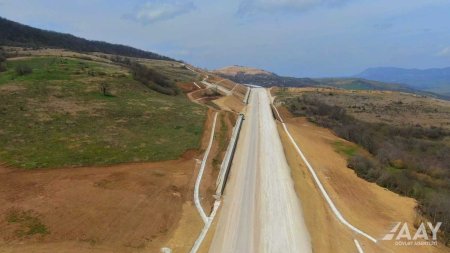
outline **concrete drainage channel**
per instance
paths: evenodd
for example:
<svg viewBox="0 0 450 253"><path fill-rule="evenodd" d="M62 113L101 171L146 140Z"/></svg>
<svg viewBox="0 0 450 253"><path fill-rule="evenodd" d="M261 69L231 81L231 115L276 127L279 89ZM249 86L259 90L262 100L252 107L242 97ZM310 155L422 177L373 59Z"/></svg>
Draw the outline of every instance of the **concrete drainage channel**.
<svg viewBox="0 0 450 253"><path fill-rule="evenodd" d="M242 123L244 119L244 115L241 113L238 117L237 121L232 133L231 139L222 163L219 174L216 184L216 196L218 197L222 196L228 178L229 170L230 170L236 147ZM249 87L243 101L246 104L248 104L249 97L251 90Z"/></svg>
<svg viewBox="0 0 450 253"><path fill-rule="evenodd" d="M246 104L248 104L249 96L250 96L251 88L249 87L248 86L247 91L244 98L243 102Z"/></svg>
<svg viewBox="0 0 450 253"><path fill-rule="evenodd" d="M223 193L227 180L230 168L231 168L232 161L235 151L242 123L244 118L243 114L239 114L238 118L231 137L230 143L225 154L220 170L218 178L216 184L216 196L220 197Z"/></svg>
<svg viewBox="0 0 450 253"><path fill-rule="evenodd" d="M244 114L239 114L235 126L234 126L231 138L223 160L221 166L217 181L216 182L216 200L212 211L209 217L206 218L205 224L199 236L191 249L190 253L196 253L199 249L213 221L219 207L221 203L220 199L224 191L227 180L236 148L237 142L244 118ZM243 102L248 105L248 100L251 88L249 88Z"/></svg>

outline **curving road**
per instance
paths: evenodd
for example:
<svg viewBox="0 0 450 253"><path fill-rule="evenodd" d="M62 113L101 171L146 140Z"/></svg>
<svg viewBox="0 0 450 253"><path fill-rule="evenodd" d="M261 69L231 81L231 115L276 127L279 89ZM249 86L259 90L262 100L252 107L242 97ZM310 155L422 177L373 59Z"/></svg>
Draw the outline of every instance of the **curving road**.
<svg viewBox="0 0 450 253"><path fill-rule="evenodd" d="M236 153L231 170L230 177L224 197L223 205L209 253L221 253L286 252L305 253L312 252L309 235L304 222L299 200L294 190L293 183L283 149L272 114L269 97L264 88L254 88L252 92Z"/></svg>

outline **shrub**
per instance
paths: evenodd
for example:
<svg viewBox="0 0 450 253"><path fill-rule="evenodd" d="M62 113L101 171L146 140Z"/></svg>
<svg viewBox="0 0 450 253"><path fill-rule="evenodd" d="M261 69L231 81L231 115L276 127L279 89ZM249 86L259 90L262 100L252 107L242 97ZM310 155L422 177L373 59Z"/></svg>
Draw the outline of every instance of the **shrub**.
<svg viewBox="0 0 450 253"><path fill-rule="evenodd" d="M378 168L379 166L376 162L376 161L370 159L364 156L358 154L353 156L348 160L348 167L354 170L357 174L359 176L372 182L376 180L379 176Z"/></svg>
<svg viewBox="0 0 450 253"><path fill-rule="evenodd" d="M110 89L110 85L107 83L100 83L99 86L100 92L101 92L103 96L111 96Z"/></svg>
<svg viewBox="0 0 450 253"><path fill-rule="evenodd" d="M6 55L3 49L4 48L0 48L0 72L6 71L7 68L5 63L6 59Z"/></svg>
<svg viewBox="0 0 450 253"><path fill-rule="evenodd" d="M31 74L33 70L32 69L32 68L27 65L23 64L20 64L15 67L15 72L18 76L22 76L26 75Z"/></svg>

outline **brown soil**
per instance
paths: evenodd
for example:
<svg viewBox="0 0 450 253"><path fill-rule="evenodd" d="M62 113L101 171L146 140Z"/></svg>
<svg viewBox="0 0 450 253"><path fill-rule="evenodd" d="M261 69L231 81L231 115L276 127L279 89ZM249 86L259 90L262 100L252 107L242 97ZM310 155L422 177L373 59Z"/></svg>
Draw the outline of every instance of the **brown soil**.
<svg viewBox="0 0 450 253"><path fill-rule="evenodd" d="M58 252L62 248L54 248L62 244L65 250L68 244L73 252L99 251L104 252L133 252L141 249L152 250L159 250L175 228L181 217L183 204L191 199L192 191L190 182L194 176L193 170L194 166L192 159L179 159L181 160L156 163L129 164L104 167L77 168L37 171L23 171L2 169L0 179L0 199L6 200L0 207L0 249L15 252L23 252L31 246L36 252L48 252L44 249L51 247L53 252ZM48 235L18 236L15 231L19 228L17 224L8 222L5 217L13 210L34 211L49 231Z"/></svg>
<svg viewBox="0 0 450 253"><path fill-rule="evenodd" d="M316 187L312 178L300 158L295 151L293 147L289 144L289 139L279 123L279 132L285 149L285 153L292 172L292 176L295 184L295 189L301 200L304 217L312 240L313 252L328 253L337 253L356 252L353 243L350 232L334 218L333 214L322 197L319 190Z"/></svg>
<svg viewBox="0 0 450 253"><path fill-rule="evenodd" d="M26 89L26 88L22 86L24 85L6 84L8 85L4 85L0 86L0 93L7 93L9 94L14 93L18 91L21 91Z"/></svg>
<svg viewBox="0 0 450 253"><path fill-rule="evenodd" d="M240 99L233 95L234 96L228 96L220 98L216 100L214 100L214 103L225 110L233 112L238 113L242 111L244 107L244 103Z"/></svg>
<svg viewBox="0 0 450 253"><path fill-rule="evenodd" d="M229 90L232 90L236 85L237 84L227 79L221 79L217 84L224 87Z"/></svg>
<svg viewBox="0 0 450 253"><path fill-rule="evenodd" d="M393 223L400 221L414 224L416 217L415 208L416 204L415 200L401 196L360 178L350 169L348 169L345 157L334 150L332 143L338 141L347 142L335 136L331 131L314 125L303 118L291 118L287 110L281 108L280 112L287 123L289 130L311 164L315 169L322 183L340 211L349 222L376 238L380 238L389 231ZM283 129L279 126L279 131L282 138L288 160L291 167L297 193L301 200L306 222L312 238L314 252L357 252L352 239L356 238L361 242L366 253L374 252L450 252L449 248L427 246L403 247L395 246L393 241L381 241L377 244L351 232L348 228L339 223L324 200L305 165L290 143Z"/></svg>
<svg viewBox="0 0 450 253"><path fill-rule="evenodd" d="M238 96L242 96L242 100L244 98L247 92L247 87L243 85L239 85L241 84L237 85L234 89L234 94L237 94Z"/></svg>
<svg viewBox="0 0 450 253"><path fill-rule="evenodd" d="M178 83L177 86L185 93L193 92L194 91L199 90L199 89L196 85L191 82L187 82L189 83Z"/></svg>

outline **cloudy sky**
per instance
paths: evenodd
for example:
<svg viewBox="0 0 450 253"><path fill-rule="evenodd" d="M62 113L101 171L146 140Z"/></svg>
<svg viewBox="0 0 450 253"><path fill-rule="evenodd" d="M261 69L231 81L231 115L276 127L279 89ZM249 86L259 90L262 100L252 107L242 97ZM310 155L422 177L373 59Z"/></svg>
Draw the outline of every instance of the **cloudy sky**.
<svg viewBox="0 0 450 253"><path fill-rule="evenodd" d="M0 0L0 16L36 27L68 33L87 38L129 45L184 60L197 66L213 69L233 64L260 67L283 75L316 77L323 76L346 76L355 74L369 67L388 66L415 68L450 67L450 0L213 0L130 0L126 1L110 0L74 0L70 1L44 0Z"/></svg>

